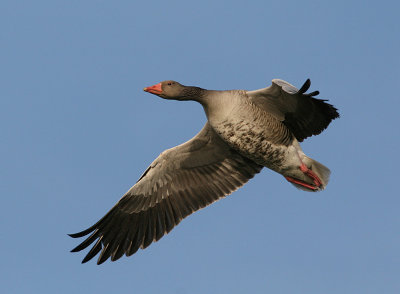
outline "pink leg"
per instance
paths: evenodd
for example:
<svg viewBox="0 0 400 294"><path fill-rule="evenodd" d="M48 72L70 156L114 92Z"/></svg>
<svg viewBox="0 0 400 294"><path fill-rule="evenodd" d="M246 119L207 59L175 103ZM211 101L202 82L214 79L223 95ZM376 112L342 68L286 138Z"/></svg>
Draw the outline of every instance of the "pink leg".
<svg viewBox="0 0 400 294"><path fill-rule="evenodd" d="M285 177L289 182L300 185L304 187L315 191L316 190L322 185L322 183L318 176L311 170L302 162L301 161L300 169L301 171L313 180L315 186L314 186L303 181L298 179L295 179L291 177L287 176Z"/></svg>
<svg viewBox="0 0 400 294"><path fill-rule="evenodd" d="M303 162L300 166L300 170L308 176L313 179L314 183L317 187L320 187L322 184L321 180L319 178L312 170L308 169L306 165Z"/></svg>
<svg viewBox="0 0 400 294"><path fill-rule="evenodd" d="M286 176L285 178L290 182L297 184L310 189L313 190L317 190L318 188L309 184L306 183L300 180L299 180Z"/></svg>

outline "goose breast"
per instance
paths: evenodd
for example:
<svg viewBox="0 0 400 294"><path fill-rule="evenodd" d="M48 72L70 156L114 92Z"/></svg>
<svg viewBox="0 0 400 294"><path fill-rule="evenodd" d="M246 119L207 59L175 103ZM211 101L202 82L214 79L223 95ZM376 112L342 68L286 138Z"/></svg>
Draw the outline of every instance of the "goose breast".
<svg viewBox="0 0 400 294"><path fill-rule="evenodd" d="M241 99L233 99L229 102L233 105L228 113L215 114L216 118L209 118L210 123L216 132L229 146L248 158L261 165L266 166L276 171L280 172L285 165L285 161L291 151L289 147L295 139L284 125L275 118L251 102L243 92Z"/></svg>

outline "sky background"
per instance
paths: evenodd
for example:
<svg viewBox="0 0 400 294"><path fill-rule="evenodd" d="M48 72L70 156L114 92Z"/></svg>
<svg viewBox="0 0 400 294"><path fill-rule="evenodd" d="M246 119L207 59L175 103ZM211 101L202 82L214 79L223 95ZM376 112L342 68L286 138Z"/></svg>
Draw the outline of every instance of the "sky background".
<svg viewBox="0 0 400 294"><path fill-rule="evenodd" d="M0 189L1 200L0 231L1 242L0 293L195 293L400 293L400 252L399 133L400 27L398 1L262 1L13 1L3 0L0 4ZM85 252L69 253L80 242L66 235L85 229L101 218L135 182L159 153L187 140L199 131L206 121L202 107L194 102L167 101L143 92L142 88L169 79L210 89L258 89L269 85L272 78L282 78L299 88L308 77L312 80L311 90L320 90L320 98L328 99L339 109L341 117L319 136L308 139L302 145L304 152L332 169L331 182L322 193L309 193L297 190L279 175L266 169L234 194L188 217L167 236L131 257L97 266L94 260L81 266Z"/></svg>

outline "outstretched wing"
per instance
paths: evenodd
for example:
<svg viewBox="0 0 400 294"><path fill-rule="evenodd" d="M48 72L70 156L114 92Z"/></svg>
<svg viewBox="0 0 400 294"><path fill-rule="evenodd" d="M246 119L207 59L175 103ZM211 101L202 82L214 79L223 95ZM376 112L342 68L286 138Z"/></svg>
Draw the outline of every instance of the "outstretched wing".
<svg viewBox="0 0 400 294"><path fill-rule="evenodd" d="M299 142L310 136L319 134L326 129L332 120L340 116L336 108L324 100L313 97L319 94L318 90L305 95L311 84L309 78L299 90L290 84L282 80L274 79L271 86L266 88L246 92L252 102L272 115L283 123L294 135Z"/></svg>
<svg viewBox="0 0 400 294"><path fill-rule="evenodd" d="M95 243L81 263L87 262L101 251L97 263L101 264L110 257L113 262L125 254L129 256L135 253L139 248L143 249L166 234L184 218L194 212L231 193L244 184L263 168L261 166L242 156L232 149L219 138L207 122L202 130L193 138L186 143L165 151L154 161L137 182L104 217L91 227L79 233L69 235L75 238L92 234L84 241L71 251L74 252L81 251L93 243Z"/></svg>

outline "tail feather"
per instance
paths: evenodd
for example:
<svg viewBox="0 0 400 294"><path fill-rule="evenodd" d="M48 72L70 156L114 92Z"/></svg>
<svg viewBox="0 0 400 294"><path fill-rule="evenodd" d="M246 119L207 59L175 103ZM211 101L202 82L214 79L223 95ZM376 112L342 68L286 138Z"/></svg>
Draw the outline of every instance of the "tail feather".
<svg viewBox="0 0 400 294"><path fill-rule="evenodd" d="M329 181L330 175L331 172L330 172L329 168L328 168L319 162L306 156L306 157L307 158L303 159L305 164L308 166L311 166L311 170L319 177L322 182L322 185L321 190L325 189L325 188Z"/></svg>
<svg viewBox="0 0 400 294"><path fill-rule="evenodd" d="M311 189L301 185L291 182L296 188L306 191L312 191L312 192L324 190L329 181L330 173L330 169L325 166L317 161L303 154L301 157L302 162L317 175L321 182L321 186L317 187L314 184L312 179L299 170L301 169L296 170L296 175L292 174L289 174L292 178L297 179L307 184L314 186L317 189Z"/></svg>

